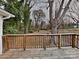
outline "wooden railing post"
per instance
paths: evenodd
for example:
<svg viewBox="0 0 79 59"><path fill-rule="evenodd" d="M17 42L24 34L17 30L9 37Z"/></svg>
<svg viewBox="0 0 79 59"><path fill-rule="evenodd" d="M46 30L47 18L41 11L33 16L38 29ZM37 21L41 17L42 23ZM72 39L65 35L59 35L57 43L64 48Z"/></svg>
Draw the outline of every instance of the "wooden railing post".
<svg viewBox="0 0 79 59"><path fill-rule="evenodd" d="M9 50L9 46L8 37L6 34L4 37L3 35L3 50L4 48L3 52L8 51Z"/></svg>
<svg viewBox="0 0 79 59"><path fill-rule="evenodd" d="M61 37L60 39L61 35L58 35L58 48L61 48Z"/></svg>
<svg viewBox="0 0 79 59"><path fill-rule="evenodd" d="M7 52L8 48L6 38L6 36L2 36L2 40L3 44L2 43L3 48L2 52L5 53L6 50Z"/></svg>
<svg viewBox="0 0 79 59"><path fill-rule="evenodd" d="M7 51L9 48L8 36L6 35L5 39L7 47Z"/></svg>
<svg viewBox="0 0 79 59"><path fill-rule="evenodd" d="M76 35L77 39L76 41L77 45L76 43L77 47L75 48L78 48L78 42L79 44L78 39L78 37L79 35Z"/></svg>
<svg viewBox="0 0 79 59"><path fill-rule="evenodd" d="M24 37L23 42L23 48L25 52L26 49L26 35L23 35L23 39Z"/></svg>
<svg viewBox="0 0 79 59"><path fill-rule="evenodd" d="M76 34L73 34L72 37L72 48L76 48Z"/></svg>

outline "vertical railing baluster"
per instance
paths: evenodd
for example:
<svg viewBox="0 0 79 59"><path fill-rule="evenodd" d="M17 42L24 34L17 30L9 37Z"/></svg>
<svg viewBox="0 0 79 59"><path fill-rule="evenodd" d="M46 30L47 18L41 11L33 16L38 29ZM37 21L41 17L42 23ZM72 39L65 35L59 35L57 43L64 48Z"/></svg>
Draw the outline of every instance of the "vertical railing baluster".
<svg viewBox="0 0 79 59"><path fill-rule="evenodd" d="M58 48L61 48L61 35L58 35Z"/></svg>
<svg viewBox="0 0 79 59"><path fill-rule="evenodd" d="M75 49L77 46L77 34L75 34Z"/></svg>
<svg viewBox="0 0 79 59"><path fill-rule="evenodd" d="M34 36L34 48L36 48L35 45L36 47L35 39L36 41L36 36Z"/></svg>
<svg viewBox="0 0 79 59"><path fill-rule="evenodd" d="M76 36L74 33L72 36L72 48L75 48L77 46L75 44Z"/></svg>
<svg viewBox="0 0 79 59"><path fill-rule="evenodd" d="M14 38L14 45L15 43L15 39L16 35ZM15 49L15 44L14 47Z"/></svg>
<svg viewBox="0 0 79 59"><path fill-rule="evenodd" d="M45 39L46 41L45 36L44 34L43 41L43 47L45 51L46 49L46 42Z"/></svg>
<svg viewBox="0 0 79 59"><path fill-rule="evenodd" d="M38 44L39 42L38 41L39 39L37 34L37 41L36 39L37 44L37 48L38 48Z"/></svg>
<svg viewBox="0 0 79 59"><path fill-rule="evenodd" d="M27 47L27 36L25 34L26 45L26 49Z"/></svg>
<svg viewBox="0 0 79 59"><path fill-rule="evenodd" d="M41 47L41 36L40 34L39 46L40 49Z"/></svg>
<svg viewBox="0 0 79 59"><path fill-rule="evenodd" d="M38 44L38 48L40 48L40 34L38 37L39 39Z"/></svg>
<svg viewBox="0 0 79 59"><path fill-rule="evenodd" d="M9 49L9 38L8 34L6 38L7 44L7 49Z"/></svg>
<svg viewBox="0 0 79 59"><path fill-rule="evenodd" d="M36 34L36 43L35 41L36 45L36 48L38 48L38 43L37 42L38 38Z"/></svg>
<svg viewBox="0 0 79 59"><path fill-rule="evenodd" d="M31 43L32 47L31 45L32 49L33 47L34 36L32 36Z"/></svg>
<svg viewBox="0 0 79 59"><path fill-rule="evenodd" d="M28 34L27 36L27 49L28 47Z"/></svg>
<svg viewBox="0 0 79 59"><path fill-rule="evenodd" d="M48 38L49 40L49 47L51 47L51 38L50 40L51 35L50 34Z"/></svg>
<svg viewBox="0 0 79 59"><path fill-rule="evenodd" d="M75 49L77 46L77 34L75 34Z"/></svg>
<svg viewBox="0 0 79 59"><path fill-rule="evenodd" d="M23 46L24 52L26 49L26 44L25 35L23 35Z"/></svg>
<svg viewBox="0 0 79 59"><path fill-rule="evenodd" d="M40 41L41 45L41 49L43 45L42 42L42 34L41 37L41 43Z"/></svg>
<svg viewBox="0 0 79 59"><path fill-rule="evenodd" d="M8 35L6 35L6 44L8 50L9 48L9 44L8 39Z"/></svg>
<svg viewBox="0 0 79 59"><path fill-rule="evenodd" d="M40 48L42 48L42 36L40 36Z"/></svg>
<svg viewBox="0 0 79 59"><path fill-rule="evenodd" d="M38 34L38 48L39 48L40 36Z"/></svg>
<svg viewBox="0 0 79 59"><path fill-rule="evenodd" d="M39 49L40 47L40 40L41 40L39 35Z"/></svg>
<svg viewBox="0 0 79 59"><path fill-rule="evenodd" d="M36 36L34 36L34 49L36 45L35 41L36 39Z"/></svg>
<svg viewBox="0 0 79 59"><path fill-rule="evenodd" d="M14 48L13 44L14 42L14 38L15 37L11 36L11 40L12 50Z"/></svg>
<svg viewBox="0 0 79 59"><path fill-rule="evenodd" d="M70 42L71 47L72 45L72 35L70 33L70 39L71 37Z"/></svg>
<svg viewBox="0 0 79 59"><path fill-rule="evenodd" d="M31 36L31 38L30 42L31 40L30 44L30 48L32 48L33 36Z"/></svg>
<svg viewBox="0 0 79 59"><path fill-rule="evenodd" d="M78 45L79 45L78 38L79 35L77 35L77 48L79 48Z"/></svg>
<svg viewBox="0 0 79 59"><path fill-rule="evenodd" d="M15 46L19 48L21 46L19 46L21 42L20 43L20 39L19 35L16 35L16 42L17 46Z"/></svg>
<svg viewBox="0 0 79 59"><path fill-rule="evenodd" d="M34 48L34 37L36 36L32 36L32 48Z"/></svg>
<svg viewBox="0 0 79 59"><path fill-rule="evenodd" d="M25 40L25 50L26 48L26 41L27 37L26 39L27 36L26 35L24 36Z"/></svg>
<svg viewBox="0 0 79 59"><path fill-rule="evenodd" d="M35 42L36 44L36 48L38 48L38 38L36 34L36 42Z"/></svg>
<svg viewBox="0 0 79 59"><path fill-rule="evenodd" d="M3 52L7 51L8 49L7 50L7 45L6 36L3 36L2 40L3 38Z"/></svg>

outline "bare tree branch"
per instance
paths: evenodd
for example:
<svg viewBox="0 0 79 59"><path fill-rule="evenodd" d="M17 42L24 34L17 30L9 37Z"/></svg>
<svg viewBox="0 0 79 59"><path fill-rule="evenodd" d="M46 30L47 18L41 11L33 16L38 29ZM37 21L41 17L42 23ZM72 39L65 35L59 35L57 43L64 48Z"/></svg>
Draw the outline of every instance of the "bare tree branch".
<svg viewBox="0 0 79 59"><path fill-rule="evenodd" d="M65 15L66 13L69 8L69 6L72 0L69 0L69 1L64 9L64 10L60 18L61 20Z"/></svg>
<svg viewBox="0 0 79 59"><path fill-rule="evenodd" d="M29 0L28 3L29 7L30 5L32 0Z"/></svg>
<svg viewBox="0 0 79 59"><path fill-rule="evenodd" d="M49 21L51 25L52 23L52 18L53 20L52 13L53 13L52 10L54 0L50 1L52 0L48 0L49 6L49 13L50 21Z"/></svg>
<svg viewBox="0 0 79 59"><path fill-rule="evenodd" d="M58 20L57 27L58 27L62 24L62 20L66 13L69 8L69 6L72 0L69 0L67 4L64 9L64 10L62 14L59 18Z"/></svg>
<svg viewBox="0 0 79 59"><path fill-rule="evenodd" d="M35 4L34 2L33 5L30 6L30 10Z"/></svg>
<svg viewBox="0 0 79 59"><path fill-rule="evenodd" d="M65 0L62 0L61 4L59 8L59 10L56 16L56 18L58 18L62 10L63 5Z"/></svg>
<svg viewBox="0 0 79 59"><path fill-rule="evenodd" d="M76 22L78 22L78 20L74 17L73 17L71 12L70 11L70 15L72 19ZM76 14L78 13L74 12L72 8L70 9Z"/></svg>

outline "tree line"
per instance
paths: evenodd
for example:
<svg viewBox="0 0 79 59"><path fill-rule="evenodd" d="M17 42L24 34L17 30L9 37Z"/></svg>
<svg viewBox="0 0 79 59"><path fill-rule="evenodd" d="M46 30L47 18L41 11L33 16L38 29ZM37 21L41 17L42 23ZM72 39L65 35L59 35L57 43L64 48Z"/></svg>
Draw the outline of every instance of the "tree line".
<svg viewBox="0 0 79 59"><path fill-rule="evenodd" d="M33 11L33 15L35 23L34 22L35 26L33 28L32 24L33 20L31 19L30 18L31 10L36 3L37 0L5 0L7 1L3 0L0 0L0 5L5 6L5 10L15 15L17 17L6 20L4 20L4 34L11 33L24 33L25 34L30 32L28 31L32 29L30 28L34 29L39 30L39 28L42 28L42 25L46 22L42 21L46 16L42 10L43 9L35 10ZM58 28L59 30L62 26L64 22L64 18L63 20L64 17L69 17L73 19L73 22L74 20L77 24L78 23L78 19L75 19L77 18L73 16L73 13L77 15L77 17L79 13L78 13L73 10L75 9L76 10L78 11L79 9L77 6L77 4L78 0L72 1L74 0L68 0L66 4L65 5L66 0L48 0L45 2L41 2L44 3L48 3L48 7L46 7L49 11L49 22L50 26L49 26L51 30L52 35L53 34L58 33ZM74 9L72 7L71 4L74 4ZM41 20L41 25L39 26L38 22L39 24ZM69 14L66 13L70 12L69 13Z"/></svg>

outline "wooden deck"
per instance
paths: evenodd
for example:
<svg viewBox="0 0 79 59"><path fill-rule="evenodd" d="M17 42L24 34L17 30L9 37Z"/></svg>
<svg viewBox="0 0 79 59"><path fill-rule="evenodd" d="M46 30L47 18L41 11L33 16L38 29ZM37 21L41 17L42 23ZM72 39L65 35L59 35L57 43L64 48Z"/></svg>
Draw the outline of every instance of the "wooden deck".
<svg viewBox="0 0 79 59"><path fill-rule="evenodd" d="M3 36L3 51L5 51L5 54L4 52L1 56L0 54L0 59L79 59L79 49L76 48L79 48L79 34L75 34L71 33L73 34L69 33L70 34L65 33L67 34L33 34L35 35L31 34L25 34L21 35L23 34L19 35L15 34L15 35L12 34ZM51 44L55 42L52 41L50 40L53 38L55 38L55 41L56 43L54 47L53 45L55 44ZM45 48L46 48L46 50L42 49Z"/></svg>
<svg viewBox="0 0 79 59"><path fill-rule="evenodd" d="M13 49L8 51L2 55L0 55L0 59L79 59L79 49L75 48L67 47L64 48L64 47L60 49L56 48L48 48L45 50L41 49L43 48L35 49L28 49L25 51L22 50L24 49Z"/></svg>

